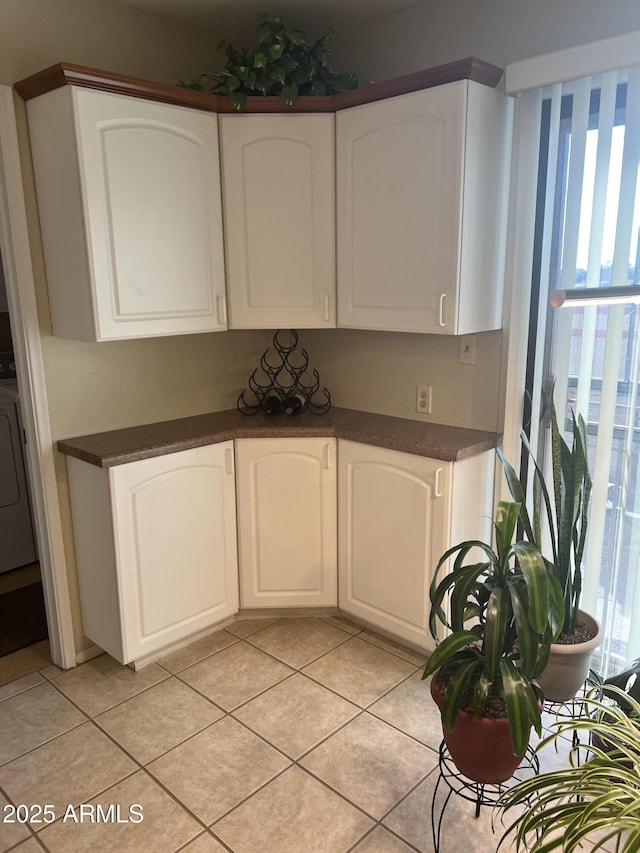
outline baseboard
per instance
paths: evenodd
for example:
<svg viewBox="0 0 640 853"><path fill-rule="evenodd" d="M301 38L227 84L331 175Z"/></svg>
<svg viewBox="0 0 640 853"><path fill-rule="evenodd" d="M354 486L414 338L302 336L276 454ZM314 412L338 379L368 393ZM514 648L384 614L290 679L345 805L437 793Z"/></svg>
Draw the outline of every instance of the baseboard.
<svg viewBox="0 0 640 853"><path fill-rule="evenodd" d="M76 665L84 663L105 653L103 649L94 644L82 650L76 651Z"/></svg>

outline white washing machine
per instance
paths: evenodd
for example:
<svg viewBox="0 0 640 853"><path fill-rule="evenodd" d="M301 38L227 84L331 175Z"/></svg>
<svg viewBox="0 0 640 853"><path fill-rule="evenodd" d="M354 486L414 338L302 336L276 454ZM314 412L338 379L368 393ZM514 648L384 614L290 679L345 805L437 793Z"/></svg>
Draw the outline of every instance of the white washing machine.
<svg viewBox="0 0 640 853"><path fill-rule="evenodd" d="M1 380L0 385L0 573L34 562L36 555L28 488L23 451L22 429L20 417L17 384L14 380Z"/></svg>

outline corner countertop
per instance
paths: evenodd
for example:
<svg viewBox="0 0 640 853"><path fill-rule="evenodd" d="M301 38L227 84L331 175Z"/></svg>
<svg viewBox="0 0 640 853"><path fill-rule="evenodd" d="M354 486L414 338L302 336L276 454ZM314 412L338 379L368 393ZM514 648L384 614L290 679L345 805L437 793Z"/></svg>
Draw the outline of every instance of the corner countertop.
<svg viewBox="0 0 640 853"><path fill-rule="evenodd" d="M458 461L497 447L501 437L494 433L334 407L326 414L317 416L308 412L295 416L257 414L248 417L234 409L61 440L56 444L61 452L102 468L110 467L233 439L277 437L335 437L446 461Z"/></svg>

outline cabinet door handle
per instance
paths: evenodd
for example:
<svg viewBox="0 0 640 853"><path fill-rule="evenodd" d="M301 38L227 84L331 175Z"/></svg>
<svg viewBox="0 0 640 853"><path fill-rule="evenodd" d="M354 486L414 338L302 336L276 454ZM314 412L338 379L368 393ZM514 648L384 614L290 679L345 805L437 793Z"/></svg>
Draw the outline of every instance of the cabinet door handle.
<svg viewBox="0 0 640 853"><path fill-rule="evenodd" d="M217 311L218 321L221 325L226 326L227 324L226 301L225 296L217 296Z"/></svg>
<svg viewBox="0 0 640 853"><path fill-rule="evenodd" d="M330 294L327 292L325 292L324 297L324 320L329 323L330 317Z"/></svg>
<svg viewBox="0 0 640 853"><path fill-rule="evenodd" d="M331 457L331 443L326 443L324 451L324 465L325 469L330 469L332 460Z"/></svg>
<svg viewBox="0 0 640 853"><path fill-rule="evenodd" d="M447 294L443 292L440 296L439 305L439 326L443 328L446 327L445 316L445 311L444 313L445 306L445 302Z"/></svg>
<svg viewBox="0 0 640 853"><path fill-rule="evenodd" d="M442 497L442 493L440 489L440 475L443 469L438 467L435 472L434 496L434 498L438 498Z"/></svg>
<svg viewBox="0 0 640 853"><path fill-rule="evenodd" d="M226 473L230 475L234 475L234 454L232 448L227 448L225 454L225 461Z"/></svg>

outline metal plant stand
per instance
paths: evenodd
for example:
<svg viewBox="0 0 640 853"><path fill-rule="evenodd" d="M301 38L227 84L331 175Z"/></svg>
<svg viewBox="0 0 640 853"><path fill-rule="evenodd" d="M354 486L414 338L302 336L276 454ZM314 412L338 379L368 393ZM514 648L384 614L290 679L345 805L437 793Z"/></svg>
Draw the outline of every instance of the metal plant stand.
<svg viewBox="0 0 640 853"><path fill-rule="evenodd" d="M567 719L574 719L580 717L583 712L583 703L586 696L591 695L598 699L602 699L602 688L603 682L601 676L593 670L590 670L586 680L576 695L571 699L566 702L553 702L549 701L544 703L544 710L547 714L552 715L558 720ZM579 733L575 730L572 735L572 748L575 749L580 745ZM580 757L578 752L577 757L578 763Z"/></svg>
<svg viewBox="0 0 640 853"><path fill-rule="evenodd" d="M537 774L539 770L539 763L533 747L528 747L521 763L511 778L504 783L498 784L489 784L475 782L462 775L453 762L443 739L439 748L439 759L438 776L433 793L431 811L432 838L435 853L439 853L443 819L451 798L455 795L474 804L476 819L480 816L482 806L495 806L500 797L511 784ZM438 815L437 797L441 785L445 786L446 794Z"/></svg>
<svg viewBox="0 0 640 853"><path fill-rule="evenodd" d="M438 776L434 789L431 807L432 838L435 853L439 853L443 820L447 808L453 796L457 796L474 804L476 819L480 816L482 806L495 806L501 796L509 787L517 782L538 774L540 770L539 760L534 748L528 746L522 761L511 778L502 784L485 784L475 782L462 775L453 762L443 739L439 748L439 759ZM568 719L578 717L583 713L583 701L586 696L595 694L597 698L602 698L602 679L595 671L590 670L588 677L576 696L567 702L544 702L544 712L560 719ZM442 805L438 811L437 796L441 786L445 787L446 793ZM580 744L578 733L573 731L572 749L576 749Z"/></svg>

